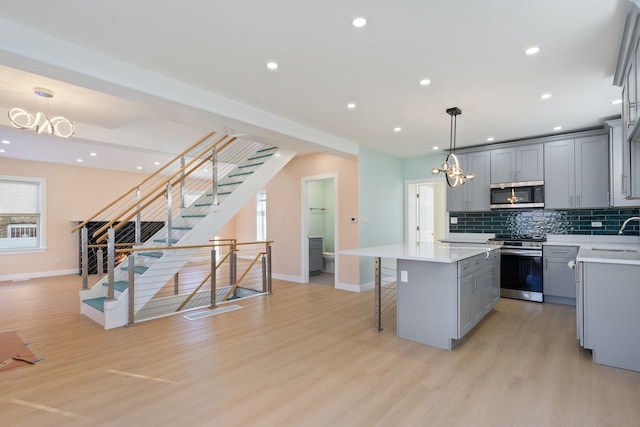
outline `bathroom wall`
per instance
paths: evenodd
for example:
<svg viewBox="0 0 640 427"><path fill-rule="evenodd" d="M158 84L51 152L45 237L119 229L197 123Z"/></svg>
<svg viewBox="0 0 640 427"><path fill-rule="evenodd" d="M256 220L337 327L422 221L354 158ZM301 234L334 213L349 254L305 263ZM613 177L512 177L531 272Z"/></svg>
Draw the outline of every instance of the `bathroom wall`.
<svg viewBox="0 0 640 427"><path fill-rule="evenodd" d="M611 235L616 235L625 219L632 216L640 216L640 208L613 209L549 210L536 209L528 210L498 210L487 212L450 212L450 218L457 218L458 223L449 225L450 232L483 233L494 233L500 237L522 238L527 237L542 238L549 234ZM638 235L640 228L638 222L630 222L625 229L625 235ZM594 227L593 221L602 223L602 227Z"/></svg>
<svg viewBox="0 0 640 427"><path fill-rule="evenodd" d="M315 181L309 181L307 185L308 203L310 208L309 215L309 225L308 234L311 236L322 236L324 239L324 252L334 252L335 247L334 240L335 229L334 224L335 209L334 206L334 184L333 179L323 179Z"/></svg>

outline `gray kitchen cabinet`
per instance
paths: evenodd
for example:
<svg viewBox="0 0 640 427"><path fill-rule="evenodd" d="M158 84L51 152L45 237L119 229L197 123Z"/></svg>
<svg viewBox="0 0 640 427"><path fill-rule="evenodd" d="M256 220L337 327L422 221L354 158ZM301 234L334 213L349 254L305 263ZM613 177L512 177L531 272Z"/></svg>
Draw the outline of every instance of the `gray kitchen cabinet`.
<svg viewBox="0 0 640 427"><path fill-rule="evenodd" d="M322 270L323 266L323 237L309 237L309 274L311 275L320 274Z"/></svg>
<svg viewBox="0 0 640 427"><path fill-rule="evenodd" d="M608 136L600 135L554 141L545 144L544 156L545 168L545 208L552 209L601 208L609 207L609 160Z"/></svg>
<svg viewBox="0 0 640 427"><path fill-rule="evenodd" d="M573 270L567 265L571 261L575 262L578 251L578 246L565 246L543 245L543 285L544 301L569 305L576 305L576 292L575 275Z"/></svg>
<svg viewBox="0 0 640 427"><path fill-rule="evenodd" d="M447 208L449 212L484 211L490 211L490 197L489 191L490 171L490 155L489 151L481 151L462 154L457 155L459 160L460 165L465 173L470 173L474 174L475 178L462 185L452 188L447 186Z"/></svg>
<svg viewBox="0 0 640 427"><path fill-rule="evenodd" d="M610 171L610 198L611 206L617 207L640 206L640 200L629 199L630 194L630 171L629 150L625 150L624 146L629 143L623 137L622 119L618 119L605 122L609 128Z"/></svg>
<svg viewBox="0 0 640 427"><path fill-rule="evenodd" d="M458 262L458 292L459 296L458 307L459 318L458 323L458 337L461 338L483 319L493 308L499 299L499 276L500 266L499 251L493 251L487 255L483 254Z"/></svg>
<svg viewBox="0 0 640 427"><path fill-rule="evenodd" d="M581 285L580 296L582 300L577 307L578 322L582 321L583 347L592 350L593 360L596 363L640 372L640 312L637 305L640 300L639 265L590 262L580 262Z"/></svg>
<svg viewBox="0 0 640 427"><path fill-rule="evenodd" d="M640 112L638 85L640 78L640 27L637 23L640 13L636 0L628 2L626 21L621 42L613 83L622 88L621 120L623 163L629 167L628 174L625 178L627 193L626 197L640 199L640 126L639 122Z"/></svg>
<svg viewBox="0 0 640 427"><path fill-rule="evenodd" d="M513 182L540 181L544 179L544 144L531 144L522 146L495 149L491 150L491 183L495 184Z"/></svg>

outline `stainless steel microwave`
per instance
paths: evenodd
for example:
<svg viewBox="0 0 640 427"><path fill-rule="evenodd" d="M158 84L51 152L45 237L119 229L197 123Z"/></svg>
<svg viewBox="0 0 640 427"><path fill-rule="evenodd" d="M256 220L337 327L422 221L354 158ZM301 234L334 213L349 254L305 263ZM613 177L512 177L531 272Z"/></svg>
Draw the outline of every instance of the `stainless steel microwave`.
<svg viewBox="0 0 640 427"><path fill-rule="evenodd" d="M496 209L538 208L544 208L544 181L530 181L524 182L497 184L490 184L490 209Z"/></svg>

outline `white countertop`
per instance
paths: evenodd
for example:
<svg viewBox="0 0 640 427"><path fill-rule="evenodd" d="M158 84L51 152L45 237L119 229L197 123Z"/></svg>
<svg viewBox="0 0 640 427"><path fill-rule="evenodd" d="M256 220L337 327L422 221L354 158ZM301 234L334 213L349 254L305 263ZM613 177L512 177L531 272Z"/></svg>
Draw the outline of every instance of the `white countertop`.
<svg viewBox="0 0 640 427"><path fill-rule="evenodd" d="M576 260L580 262L608 263L621 264L636 264L640 265L640 238L637 236L624 236L606 235L602 236L560 235L548 235L545 245L556 245L579 246L579 251Z"/></svg>
<svg viewBox="0 0 640 427"><path fill-rule="evenodd" d="M471 246L464 246L460 244L454 244L434 242L423 242L415 245L401 244L381 246L340 251L340 254L376 257L396 259L424 261L446 263L453 263L473 256L490 252L490 251L499 249L499 246L491 245L474 244Z"/></svg>

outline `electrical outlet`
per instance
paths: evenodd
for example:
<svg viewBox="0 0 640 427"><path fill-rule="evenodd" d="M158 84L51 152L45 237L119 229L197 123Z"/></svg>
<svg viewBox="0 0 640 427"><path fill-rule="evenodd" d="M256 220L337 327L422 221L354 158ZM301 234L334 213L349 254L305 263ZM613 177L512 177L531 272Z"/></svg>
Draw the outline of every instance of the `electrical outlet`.
<svg viewBox="0 0 640 427"><path fill-rule="evenodd" d="M450 224L454 224L452 225L458 224L458 218L456 217L451 217L450 220Z"/></svg>
<svg viewBox="0 0 640 427"><path fill-rule="evenodd" d="M591 221L591 227L594 228L601 228L603 226L601 221Z"/></svg>
<svg viewBox="0 0 640 427"><path fill-rule="evenodd" d="M402 270L401 271L401 276L400 281L405 283L408 282L408 271Z"/></svg>

